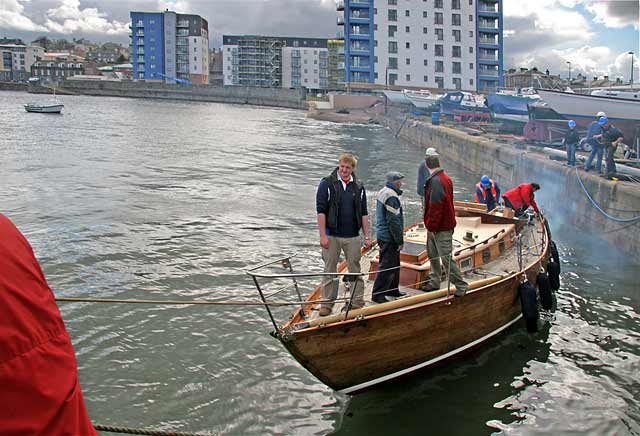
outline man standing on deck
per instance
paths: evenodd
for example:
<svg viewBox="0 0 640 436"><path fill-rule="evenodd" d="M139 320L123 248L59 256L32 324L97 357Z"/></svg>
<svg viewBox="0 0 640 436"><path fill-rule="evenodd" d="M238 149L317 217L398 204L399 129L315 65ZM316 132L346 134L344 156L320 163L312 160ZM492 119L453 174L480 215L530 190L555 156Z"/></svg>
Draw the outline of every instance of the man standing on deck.
<svg viewBox="0 0 640 436"><path fill-rule="evenodd" d="M376 204L376 229L378 245L380 250L378 272L372 289L372 301L379 303L387 302L385 296L400 297L407 295L399 290L400 272L400 253L403 247L403 240L404 226L403 211L399 197L403 194L401 189L404 177L400 172L388 172L386 176L386 185L378 192Z"/></svg>
<svg viewBox="0 0 640 436"><path fill-rule="evenodd" d="M601 172L603 154L604 148L600 141L602 137L602 125L599 120L606 117L605 112L598 112L596 120L593 121L589 124L587 134L586 141L591 147L591 151L584 165L584 170L588 172L593 168L592 165L593 159L596 158L596 162L595 166L597 173Z"/></svg>
<svg viewBox="0 0 640 436"><path fill-rule="evenodd" d="M500 188L496 182L487 175L483 175L480 180L480 182L476 185L475 202L482 204L486 204L487 208L487 211L491 211L497 207L500 196Z"/></svg>
<svg viewBox="0 0 640 436"><path fill-rule="evenodd" d="M514 210L516 216L522 216L528 207L532 207L537 214L540 213L534 197L535 191L539 190L541 186L536 183L529 183L527 184L522 184L504 193L502 197L506 206Z"/></svg>
<svg viewBox="0 0 640 436"><path fill-rule="evenodd" d="M616 174L616 167L614 159L615 152L618 146L623 141L623 135L619 129L609 123L608 118L604 117L602 126L603 132L603 139L602 141L606 151L606 166L605 177L610 178Z"/></svg>
<svg viewBox="0 0 640 436"><path fill-rule="evenodd" d="M440 166L439 155L435 149L427 150L426 164L430 174L425 183L424 190L424 223L428 231L427 242L427 251L431 266L428 281L423 285L422 290L428 292L439 289L442 276L442 268L448 272L450 282L456 286L455 297L463 297L469 288L468 284L463 280L457 264L452 258L453 242L452 238L456 222L453 201L453 182Z"/></svg>
<svg viewBox="0 0 640 436"><path fill-rule="evenodd" d="M364 232L364 247L370 247L368 214L365 188L355 175L354 170L357 164L356 158L350 154L342 154L339 158L338 165L329 176L322 179L318 187L316 197L317 219L325 273L336 273L340 252L343 252L348 265L348 273L360 273L361 241L359 234L360 228ZM330 314L338 291L338 276L328 276L323 279L321 287L322 299L330 302L322 303L319 312L320 316L326 316ZM364 306L364 282L362 277L354 278L349 277L346 281L353 283L352 309L356 309Z"/></svg>

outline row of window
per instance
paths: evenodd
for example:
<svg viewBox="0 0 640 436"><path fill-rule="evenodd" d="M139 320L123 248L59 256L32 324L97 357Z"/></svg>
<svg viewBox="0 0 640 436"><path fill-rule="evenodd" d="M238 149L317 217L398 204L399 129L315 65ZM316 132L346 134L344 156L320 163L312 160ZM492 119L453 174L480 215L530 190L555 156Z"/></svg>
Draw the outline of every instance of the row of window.
<svg viewBox="0 0 640 436"><path fill-rule="evenodd" d="M462 74L462 62L452 62L452 74ZM388 62L387 69L398 69L398 58L388 57ZM444 61L439 61L435 61L435 72L444 72ZM411 65L411 59L406 57L405 62L406 65ZM423 66L428 66L429 63L427 59L423 59ZM474 70L474 63L469 63L469 70ZM377 57L374 57L374 63L378 63Z"/></svg>
<svg viewBox="0 0 640 436"><path fill-rule="evenodd" d="M461 0L451 0L451 9L460 9L461 7ZM444 5L444 1L442 0L434 0L434 8L441 9L443 9ZM388 0L388 5L396 5L398 4L398 0ZM471 7L473 4L473 0L468 0L468 3ZM423 0L423 2L427 3L427 0Z"/></svg>
<svg viewBox="0 0 640 436"><path fill-rule="evenodd" d="M388 53L393 54L398 53L398 43L395 41L388 41ZM440 44L434 44L434 50L435 56L444 56L444 45ZM452 57L458 58L461 57L462 47L453 45L452 48ZM411 43L406 41L405 46L406 50L411 48ZM424 50L428 50L428 44L424 42L423 47ZM469 47L469 53L473 53L473 47ZM375 41L374 46L378 47L377 41Z"/></svg>
<svg viewBox="0 0 640 436"><path fill-rule="evenodd" d="M434 79L437 88L444 89L444 77L440 76L436 76ZM398 74L389 73L387 79L390 85L395 85L398 79ZM462 83L462 78L452 78L452 84L455 89L461 89ZM412 80L410 74L405 74L405 82L411 82ZM423 76L423 81L425 84L429 82L429 76ZM474 85L474 79L469 79L469 85L472 86ZM378 79L378 75L379 74L375 73L375 78Z"/></svg>
<svg viewBox="0 0 640 436"><path fill-rule="evenodd" d="M436 12L434 15L434 24L439 25L444 25L444 15L440 12ZM398 20L397 10L393 9L389 9L387 19L391 22L397 22ZM461 26L461 15L455 13L451 15L451 25ZM468 21L473 23L473 15L469 13L468 17ZM408 17L410 16L410 10L405 10L405 16ZM427 11L423 11L423 19L428 17ZM374 15L377 13L374 9Z"/></svg>
<svg viewBox="0 0 640 436"><path fill-rule="evenodd" d="M398 27L395 25L388 25L388 37L395 37L398 31ZM444 28L435 28L434 33L438 40L444 40ZM460 29L452 29L452 35L456 42L460 42L462 33ZM410 26L405 26L405 33L410 33ZM423 34L428 34L428 27L423 27ZM473 38L473 31L468 31L469 38ZM374 25L375 30L377 30L377 25Z"/></svg>

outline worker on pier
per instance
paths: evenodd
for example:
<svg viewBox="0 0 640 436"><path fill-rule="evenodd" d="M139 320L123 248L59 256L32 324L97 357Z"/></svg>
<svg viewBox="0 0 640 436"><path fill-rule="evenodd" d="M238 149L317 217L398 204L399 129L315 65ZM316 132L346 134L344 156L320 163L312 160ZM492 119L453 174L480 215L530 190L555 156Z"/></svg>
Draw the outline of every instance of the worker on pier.
<svg viewBox="0 0 640 436"><path fill-rule="evenodd" d="M505 206L506 206L514 210L516 216L522 216L529 207L532 207L535 212L539 214L540 213L533 194L540 189L540 185L536 183L525 183L527 184L522 184L504 193L502 196Z"/></svg>
<svg viewBox="0 0 640 436"><path fill-rule="evenodd" d="M598 112L596 120L593 121L589 124L587 134L586 141L591 147L591 151L585 163L584 170L588 172L593 168L592 165L593 159L596 158L595 168L599 174L601 171L604 147L600 141L602 137L602 124L600 120L607 117L604 112Z"/></svg>
<svg viewBox="0 0 640 436"><path fill-rule="evenodd" d="M619 129L612 125L606 117L603 117L602 129L603 131L602 136L602 140L606 153L605 157L606 163L605 177L610 178L616 174L616 167L614 159L614 156L618 146L623 141L623 135Z"/></svg>
<svg viewBox="0 0 640 436"><path fill-rule="evenodd" d="M499 202L500 196L500 187L496 182L487 175L483 175L480 180L476 185L475 202L482 204L486 204L488 212L496 208Z"/></svg>
<svg viewBox="0 0 640 436"><path fill-rule="evenodd" d="M566 148L567 156L567 163L569 167L575 167L575 158L576 148L579 141L579 136L576 127L576 122L573 120L569 120L568 123L569 130L565 134L563 141Z"/></svg>

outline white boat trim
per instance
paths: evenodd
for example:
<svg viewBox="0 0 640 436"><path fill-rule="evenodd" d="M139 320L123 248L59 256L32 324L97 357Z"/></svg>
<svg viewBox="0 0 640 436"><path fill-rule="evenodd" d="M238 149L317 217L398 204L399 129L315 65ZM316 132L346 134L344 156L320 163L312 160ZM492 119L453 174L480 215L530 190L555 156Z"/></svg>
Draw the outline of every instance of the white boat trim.
<svg viewBox="0 0 640 436"><path fill-rule="evenodd" d="M343 389L338 392L342 393L349 394L401 376L420 369L434 364L466 350L498 334L509 327L522 318L521 312L518 316L509 322L484 336L477 339L461 347L430 360L379 378Z"/></svg>

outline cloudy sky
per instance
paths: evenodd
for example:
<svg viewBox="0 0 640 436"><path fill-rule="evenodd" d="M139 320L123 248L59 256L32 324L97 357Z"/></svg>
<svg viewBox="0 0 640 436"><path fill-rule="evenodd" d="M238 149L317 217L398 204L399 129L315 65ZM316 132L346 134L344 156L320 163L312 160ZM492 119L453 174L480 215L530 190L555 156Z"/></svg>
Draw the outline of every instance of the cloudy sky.
<svg viewBox="0 0 640 436"><path fill-rule="evenodd" d="M51 38L86 38L97 41L113 41L128 44L129 11L159 11L168 8L177 12L200 14L208 20L213 47L219 46L222 34L254 34L288 36L329 37L339 30L335 24L335 0L37 0L0 0L0 36L17 37L30 41L43 34ZM622 76L627 81L630 75L631 51L635 53L635 66L639 64L639 0L504 0L505 49L505 67L536 67L564 76L568 75L567 61L571 62L572 77L581 72L590 76L608 74L612 77ZM638 80L640 75L635 67L634 78Z"/></svg>

